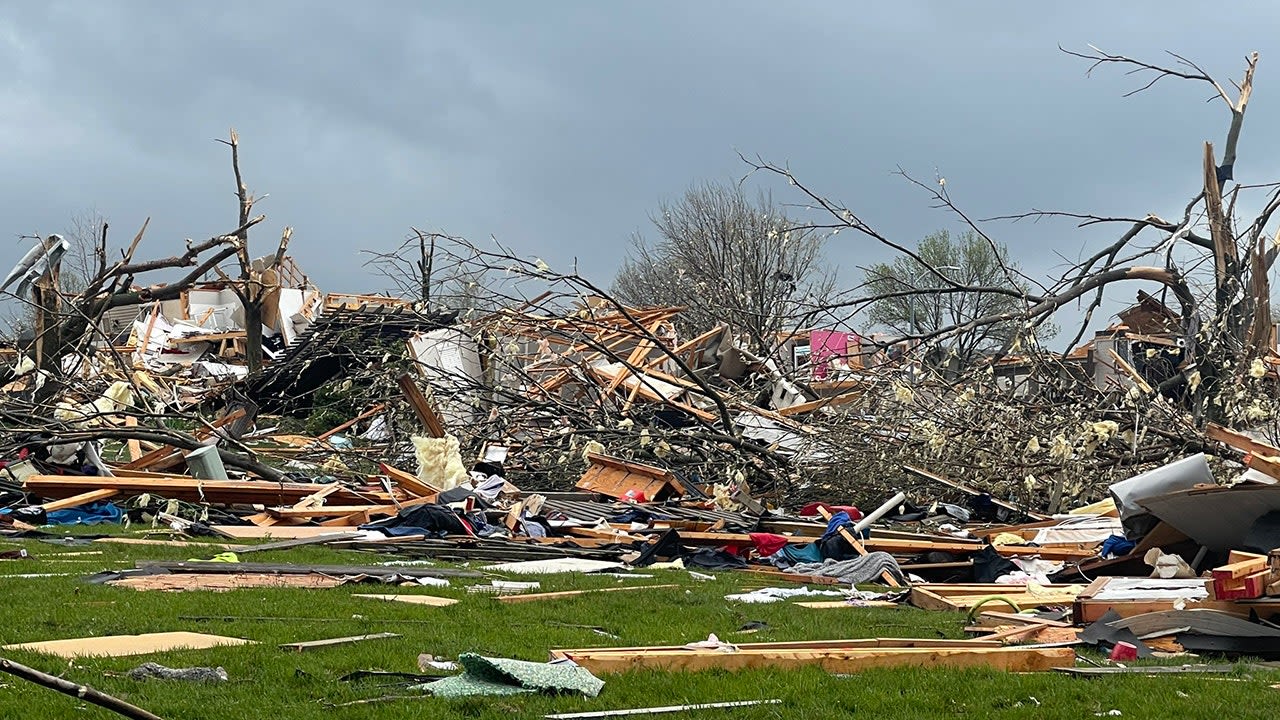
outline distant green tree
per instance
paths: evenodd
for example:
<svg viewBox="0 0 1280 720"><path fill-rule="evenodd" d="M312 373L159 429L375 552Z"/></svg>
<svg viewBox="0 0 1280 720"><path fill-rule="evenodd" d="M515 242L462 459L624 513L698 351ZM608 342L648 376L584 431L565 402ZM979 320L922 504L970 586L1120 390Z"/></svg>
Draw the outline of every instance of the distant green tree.
<svg viewBox="0 0 1280 720"><path fill-rule="evenodd" d="M884 297L869 305L868 315L872 324L906 336L927 334L980 317L1019 310L1022 306L1020 298L996 292L963 291L959 292L934 292ZM971 230L955 238L944 229L924 237L916 252L925 263L956 284L977 287L1025 290L1017 265L1010 260L1005 245L993 245ZM912 258L903 255L892 262L873 265L865 271L867 293L873 296L913 290L942 290L952 286ZM1021 332L1021 320L985 325L947 338L939 348L967 365L983 354L999 349ZM1043 342L1057 333L1057 327L1047 323L1037 330L1036 339Z"/></svg>

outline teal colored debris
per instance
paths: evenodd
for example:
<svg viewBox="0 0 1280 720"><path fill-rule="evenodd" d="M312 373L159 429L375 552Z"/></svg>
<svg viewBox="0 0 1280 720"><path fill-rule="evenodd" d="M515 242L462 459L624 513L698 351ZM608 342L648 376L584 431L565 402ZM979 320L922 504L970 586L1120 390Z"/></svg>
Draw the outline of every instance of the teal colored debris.
<svg viewBox="0 0 1280 720"><path fill-rule="evenodd" d="M459 697L471 695L507 695L538 692L547 693L579 693L588 697L596 697L605 684L585 669L568 663L539 663L503 658L489 658L467 652L458 658L464 670L462 674L437 681L419 687L439 697Z"/></svg>

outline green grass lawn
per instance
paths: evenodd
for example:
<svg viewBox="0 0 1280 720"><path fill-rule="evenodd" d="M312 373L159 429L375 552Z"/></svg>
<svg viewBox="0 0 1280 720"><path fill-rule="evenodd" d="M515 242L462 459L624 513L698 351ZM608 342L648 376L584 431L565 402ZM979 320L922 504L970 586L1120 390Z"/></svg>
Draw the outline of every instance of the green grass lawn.
<svg viewBox="0 0 1280 720"><path fill-rule="evenodd" d="M702 718L891 718L974 717L1090 718L1117 708L1125 718L1213 718L1273 717L1280 706L1280 673L1251 672L1223 678L1206 676L1077 678L1053 674L1016 675L994 672L932 669L882 670L837 677L818 670L676 673L641 672L602 676L607 685L598 698L528 696L447 700L426 697L344 707L334 705L363 698L411 694L401 688L338 681L354 670L416 672L420 652L453 658L463 651L543 662L550 648L619 645L682 644L716 634L728 643L867 637L962 637L963 616L904 608L813 610L784 604L742 605L723 601L723 595L762 585L759 580L730 572L716 573L716 582L694 582L685 572L659 571L650 581L576 576L511 577L542 582L542 591L678 582L680 589L617 593L508 605L464 589L480 580L455 579L451 588L394 588L366 584L319 590L288 589L163 593L85 584L80 577L102 570L130 567L141 559L183 560L213 555L196 549L110 545L64 547L33 541L0 541L0 549L25 546L33 558L0 562L0 589L4 621L0 641L11 643L100 635L184 630L234 636L257 641L255 645L112 659L65 660L26 652L5 651L11 659L126 699L169 720L334 718L536 718L548 713L755 699L781 698L782 705L703 711L684 716ZM112 713L10 676L0 676L0 716L7 718L115 718ZM174 667L223 666L231 682L215 684L131 680L119 675L147 660ZM245 561L368 564L395 558L308 547L246 556ZM393 631L403 637L296 653L278 649L280 643ZM352 593L422 593L458 597L459 605L437 608L352 598ZM282 621L198 621L179 616L278 616ZM754 634L735 634L749 621L764 621L769 628ZM27 573L73 573L68 577L21 579L6 576ZM576 626L599 626L615 639Z"/></svg>

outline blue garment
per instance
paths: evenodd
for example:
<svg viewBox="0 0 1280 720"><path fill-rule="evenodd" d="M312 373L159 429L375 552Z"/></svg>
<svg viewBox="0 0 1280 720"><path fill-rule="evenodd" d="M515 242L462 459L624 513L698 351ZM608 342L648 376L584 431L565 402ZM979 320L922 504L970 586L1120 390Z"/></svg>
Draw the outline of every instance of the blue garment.
<svg viewBox="0 0 1280 720"><path fill-rule="evenodd" d="M1105 540L1101 547L1099 554L1103 558L1124 556L1128 554L1136 547L1136 543L1127 539L1121 535L1112 535Z"/></svg>
<svg viewBox="0 0 1280 720"><path fill-rule="evenodd" d="M825 540L837 533L839 528L843 525L852 521L848 513L843 510L832 515L829 520L827 528L820 540Z"/></svg>
<svg viewBox="0 0 1280 720"><path fill-rule="evenodd" d="M78 507L46 513L45 525L73 525L77 524L92 525L108 523L119 523L125 514L117 506L110 502L95 502Z"/></svg>

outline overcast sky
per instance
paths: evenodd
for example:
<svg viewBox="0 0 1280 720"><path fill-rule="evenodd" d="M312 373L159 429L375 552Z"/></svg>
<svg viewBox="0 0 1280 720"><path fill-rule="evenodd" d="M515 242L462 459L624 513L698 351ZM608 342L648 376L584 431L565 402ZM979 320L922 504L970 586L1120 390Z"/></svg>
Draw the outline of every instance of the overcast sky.
<svg viewBox="0 0 1280 720"><path fill-rule="evenodd" d="M650 210L698 180L739 178L746 170L736 152L789 164L808 184L845 202L894 239L910 244L933 229L958 226L892 172L899 166L928 180L939 167L954 198L977 218L1041 207L1132 215L1154 212L1176 217L1197 188L1202 141L1222 142L1228 120L1224 105L1203 103L1206 87L1168 82L1137 98L1120 97L1137 82L1108 67L1085 78L1086 65L1057 51L1087 45L1159 60L1164 49L1187 54L1222 79L1239 78L1247 51L1263 52L1235 175L1243 183L1276 179L1280 56L1269 56L1280 8L1258 3L1240 14L1201 3L1138 2L1006 3L695 2L219 2L7 2L0 11L0 219L0 263L6 267L27 247L18 235L62 231L74 214L94 208L110 220L115 241L124 245L148 215L153 219L140 256L172 255L182 241L233 230L236 214L227 148L212 141L234 125L241 134L243 172L269 220L255 232L255 250L270 251L283 225L294 225L293 255L325 290L359 292L384 285L361 268L360 249L394 248L412 226L502 242L561 268L576 260L584 273L607 284L632 232L647 229ZM1046 272L1118 235L1117 229L1076 230L1067 225L1019 224L991 228L1031 273ZM849 233L834 238L828 254L850 282L884 253ZM795 200L786 186L772 185L776 200Z"/></svg>

